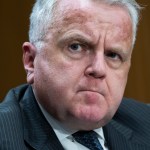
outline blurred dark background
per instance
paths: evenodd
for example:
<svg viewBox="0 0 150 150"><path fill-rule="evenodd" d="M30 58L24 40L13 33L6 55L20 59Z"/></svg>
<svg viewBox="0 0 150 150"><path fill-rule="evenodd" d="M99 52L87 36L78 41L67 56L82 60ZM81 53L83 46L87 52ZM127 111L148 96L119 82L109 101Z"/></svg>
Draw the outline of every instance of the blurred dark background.
<svg viewBox="0 0 150 150"><path fill-rule="evenodd" d="M24 41L28 41L29 15L34 2L34 0L15 0L11 1L1 0L0 3L0 45L1 49L0 56L0 100L2 100L6 94L9 89L26 82L26 77L22 62L22 44ZM145 7L142 12L142 18L140 22L138 32L136 44L133 53L132 62L132 66L129 75L128 83L126 88L125 95L127 97L131 97L143 102L150 103L150 52L149 48L150 40L150 1L146 0L137 0L141 5Z"/></svg>

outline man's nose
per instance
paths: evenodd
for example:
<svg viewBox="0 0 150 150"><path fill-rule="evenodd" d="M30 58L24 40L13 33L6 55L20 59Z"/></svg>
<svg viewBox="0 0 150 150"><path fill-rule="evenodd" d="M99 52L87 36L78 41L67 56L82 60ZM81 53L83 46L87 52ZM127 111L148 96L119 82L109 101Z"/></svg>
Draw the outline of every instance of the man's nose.
<svg viewBox="0 0 150 150"><path fill-rule="evenodd" d="M102 52L98 54L95 54L93 58L91 59L89 64L85 71L85 75L88 76L96 78L100 78L102 79L106 77L106 66L105 57L103 53Z"/></svg>

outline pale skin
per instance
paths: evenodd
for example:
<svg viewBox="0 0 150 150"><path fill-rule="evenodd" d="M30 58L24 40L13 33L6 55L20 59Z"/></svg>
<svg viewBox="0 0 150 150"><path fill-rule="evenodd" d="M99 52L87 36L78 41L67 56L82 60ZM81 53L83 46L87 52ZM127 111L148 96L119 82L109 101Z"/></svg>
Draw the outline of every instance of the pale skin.
<svg viewBox="0 0 150 150"><path fill-rule="evenodd" d="M65 126L68 128L78 130L89 130L101 127L108 123L116 112L123 96L124 91L130 66L132 49L132 26L131 19L125 8L117 6L110 6L106 4L102 4L98 1L84 0L80 0L72 1L64 0L59 2L57 8L59 12L55 20L57 24L50 28L48 33L44 41L44 46L39 53L37 49L33 44L26 42L23 45L23 58L24 66L28 73L27 78L28 83L31 84L40 103L48 112Z"/></svg>

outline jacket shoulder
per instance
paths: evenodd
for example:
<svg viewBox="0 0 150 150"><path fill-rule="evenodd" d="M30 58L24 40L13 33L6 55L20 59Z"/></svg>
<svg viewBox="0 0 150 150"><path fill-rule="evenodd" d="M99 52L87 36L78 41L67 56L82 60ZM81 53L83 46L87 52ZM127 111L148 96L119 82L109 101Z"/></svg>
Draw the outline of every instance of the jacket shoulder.
<svg viewBox="0 0 150 150"><path fill-rule="evenodd" d="M4 99L0 104L0 117L1 121L3 118L3 120L10 119L12 120L13 115L15 118L14 118L15 120L19 117L21 113L20 114L21 110L20 107L20 103L19 103L23 97L25 92L28 87L28 85L22 85L18 87L10 90Z"/></svg>
<svg viewBox="0 0 150 150"><path fill-rule="evenodd" d="M125 116L127 116L136 120L136 119L139 120L143 121L148 120L150 121L150 107L149 105L136 100L127 98L123 98L123 99L117 112L117 113L121 115L121 114Z"/></svg>
<svg viewBox="0 0 150 150"><path fill-rule="evenodd" d="M133 99L123 98L123 99L119 108L113 119L117 124L121 124L132 131L133 131L134 135L134 140L137 141L141 141L141 143L150 143L147 141L150 141L150 107L148 105L141 102L137 101Z"/></svg>
<svg viewBox="0 0 150 150"><path fill-rule="evenodd" d="M138 122L138 125L147 126L147 127L150 126L150 108L147 104L137 101L133 99L123 98L123 99L114 118L116 118L123 121L123 122L127 122L128 124L131 123L136 125Z"/></svg>
<svg viewBox="0 0 150 150"><path fill-rule="evenodd" d="M23 143L23 125L22 112L19 101L23 98L24 93L26 90L28 86L26 85L24 85L13 89L9 91L2 103L0 103L0 149L9 149L10 146L13 147L12 145L14 145L17 143ZM19 144L16 146L20 146ZM5 144L8 143L10 144Z"/></svg>

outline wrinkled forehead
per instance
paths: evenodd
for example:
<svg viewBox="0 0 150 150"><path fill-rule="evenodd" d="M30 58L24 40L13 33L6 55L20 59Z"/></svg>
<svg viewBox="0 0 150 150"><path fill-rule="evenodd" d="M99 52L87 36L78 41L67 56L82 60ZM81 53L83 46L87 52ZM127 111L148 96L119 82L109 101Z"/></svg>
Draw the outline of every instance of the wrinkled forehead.
<svg viewBox="0 0 150 150"><path fill-rule="evenodd" d="M95 22L95 24L98 24L102 22L108 23L110 22L115 26L121 26L125 24L128 26L129 21L132 24L131 18L128 12L123 6L116 5L112 5L102 2L104 1L98 0L60 0L56 9L55 22L56 22L55 26L60 24L64 24L62 25L65 26L68 24L77 23L81 25L81 24L85 24L87 22Z"/></svg>
<svg viewBox="0 0 150 150"><path fill-rule="evenodd" d="M93 17L96 18L97 21L100 21L104 19L104 21L110 20L114 19L114 23L115 22L119 21L122 22L122 20L127 21L127 19L131 21L131 18L126 8L120 5L110 5L110 4L100 0L64 0L60 0L58 3L56 10L56 14L57 18L59 21L62 20L67 23L69 20L70 24L72 22L79 22L83 23L87 21L88 20L93 19ZM123 14L122 18L117 18L118 14L115 12L119 12L119 14ZM108 14L110 15L105 15ZM116 16L115 18L113 17Z"/></svg>

